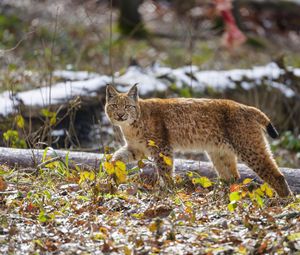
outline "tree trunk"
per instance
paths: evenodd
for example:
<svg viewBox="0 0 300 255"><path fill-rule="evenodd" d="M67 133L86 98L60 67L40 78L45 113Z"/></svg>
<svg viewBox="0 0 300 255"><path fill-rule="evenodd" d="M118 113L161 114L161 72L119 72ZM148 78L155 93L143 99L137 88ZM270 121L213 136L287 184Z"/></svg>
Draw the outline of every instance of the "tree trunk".
<svg viewBox="0 0 300 255"><path fill-rule="evenodd" d="M123 0L121 1L120 2L120 10L119 23L119 27L122 33L126 35L137 36L135 37L140 37L145 35L145 32L143 23L142 18L138 10L139 7L143 0Z"/></svg>
<svg viewBox="0 0 300 255"><path fill-rule="evenodd" d="M37 167L43 165L42 158L45 150L16 149L0 147L0 165L7 165L11 167L23 167L21 168ZM86 169L98 169L99 165L103 158L103 154L80 152L70 152L59 150L47 150L47 159L52 158L65 162L66 157L68 153L70 167L76 165ZM209 178L217 178L216 172L213 169L213 165L209 162L204 162L180 159L175 159L175 173L182 174L188 171L194 171L198 173L202 176L206 176ZM295 194L300 193L300 169L280 168L292 190ZM243 164L238 164L238 168L242 179L249 178L255 179L261 181L260 179L253 171ZM145 169L149 172L154 171L153 167L150 166Z"/></svg>

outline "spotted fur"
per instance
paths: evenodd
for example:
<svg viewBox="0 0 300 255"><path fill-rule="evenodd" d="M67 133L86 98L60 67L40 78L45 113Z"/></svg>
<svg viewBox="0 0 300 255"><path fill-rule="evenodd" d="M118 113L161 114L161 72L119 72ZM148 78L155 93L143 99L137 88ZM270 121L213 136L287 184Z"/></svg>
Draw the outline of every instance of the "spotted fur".
<svg viewBox="0 0 300 255"><path fill-rule="evenodd" d="M110 84L107 88L107 99L105 107L105 111L112 124L120 127L126 142L125 146L116 151L113 156L112 161L121 160L127 162L138 160L145 156L153 158L157 165L160 174L167 182L171 179L173 166L166 163L162 155L173 159L173 151L189 152L194 151L206 151L220 177L227 180L240 177L237 168L237 157L243 161L258 174L261 178L272 186L280 196L289 196L291 192L283 175L280 171L270 151L268 142L265 137L266 128L276 131L265 114L256 108L248 106L229 100L180 98L168 99L149 99L143 100L138 98L138 92L136 84L126 93L119 93ZM149 145L149 141L154 141L156 146Z"/></svg>

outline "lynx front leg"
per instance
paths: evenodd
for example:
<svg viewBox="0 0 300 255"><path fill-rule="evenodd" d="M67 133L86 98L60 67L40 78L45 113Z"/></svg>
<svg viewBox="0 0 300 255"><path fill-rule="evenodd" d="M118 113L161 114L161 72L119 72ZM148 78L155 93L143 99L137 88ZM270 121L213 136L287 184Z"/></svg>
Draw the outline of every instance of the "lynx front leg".
<svg viewBox="0 0 300 255"><path fill-rule="evenodd" d="M173 153L172 149L167 146L162 146L164 147L152 147L151 150L151 155L153 158L155 162L158 169L159 174L163 179L165 183L166 184L172 186L173 184Z"/></svg>
<svg viewBox="0 0 300 255"><path fill-rule="evenodd" d="M225 180L229 181L232 179L238 179L241 177L240 176L237 169L237 159L235 154L229 150L227 151L219 150L221 151L218 151L208 152L210 158L214 166L220 177L221 178Z"/></svg>
<svg viewBox="0 0 300 255"><path fill-rule="evenodd" d="M137 160L141 159L143 157L143 153L139 151L129 147L130 146L123 146L114 153L112 158L112 162L115 162L119 160L123 162L128 163Z"/></svg>

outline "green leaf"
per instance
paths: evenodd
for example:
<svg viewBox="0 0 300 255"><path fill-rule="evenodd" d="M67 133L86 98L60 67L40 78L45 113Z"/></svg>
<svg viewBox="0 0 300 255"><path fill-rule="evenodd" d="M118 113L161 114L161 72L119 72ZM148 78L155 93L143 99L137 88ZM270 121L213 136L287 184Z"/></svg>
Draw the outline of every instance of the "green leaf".
<svg viewBox="0 0 300 255"><path fill-rule="evenodd" d="M41 211L38 217L38 220L43 223L47 221L48 219L48 218L44 211Z"/></svg>
<svg viewBox="0 0 300 255"><path fill-rule="evenodd" d="M193 178L192 180L193 184L200 184L203 188L207 188L211 186L212 186L213 183L206 177L200 177L198 178Z"/></svg>
<svg viewBox="0 0 300 255"><path fill-rule="evenodd" d="M65 158L65 164L67 168L68 170L69 168L69 153L71 152L68 151Z"/></svg>
<svg viewBox="0 0 300 255"><path fill-rule="evenodd" d="M232 194L231 192L229 196L230 202L236 201L236 202L240 200L241 199L240 192L232 192Z"/></svg>
<svg viewBox="0 0 300 255"><path fill-rule="evenodd" d="M42 157L42 162L45 162L46 160L47 153L50 148L51 147L46 147L44 150Z"/></svg>
<svg viewBox="0 0 300 255"><path fill-rule="evenodd" d="M232 212L234 211L237 206L237 205L236 201L232 201L232 202L227 205L229 206L227 206L229 211Z"/></svg>
<svg viewBox="0 0 300 255"><path fill-rule="evenodd" d="M263 207L264 203L264 202L261 196L257 193L255 193L255 199L257 203L260 207Z"/></svg>
<svg viewBox="0 0 300 255"><path fill-rule="evenodd" d="M49 199L51 199L51 194L48 190L44 190L44 192L43 192L45 196Z"/></svg>

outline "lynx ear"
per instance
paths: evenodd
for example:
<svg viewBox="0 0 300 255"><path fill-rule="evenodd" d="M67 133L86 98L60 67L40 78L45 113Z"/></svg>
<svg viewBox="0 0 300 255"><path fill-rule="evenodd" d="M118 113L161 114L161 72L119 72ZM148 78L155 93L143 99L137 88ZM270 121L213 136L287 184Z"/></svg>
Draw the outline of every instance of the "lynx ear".
<svg viewBox="0 0 300 255"><path fill-rule="evenodd" d="M117 95L118 93L114 87L112 85L108 84L106 88L106 99L108 100Z"/></svg>
<svg viewBox="0 0 300 255"><path fill-rule="evenodd" d="M128 92L127 95L131 98L135 100L139 99L138 98L138 89L137 87L138 83L137 83L133 85Z"/></svg>

